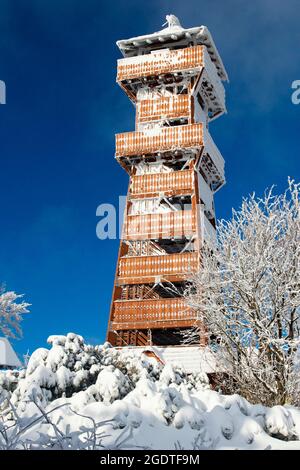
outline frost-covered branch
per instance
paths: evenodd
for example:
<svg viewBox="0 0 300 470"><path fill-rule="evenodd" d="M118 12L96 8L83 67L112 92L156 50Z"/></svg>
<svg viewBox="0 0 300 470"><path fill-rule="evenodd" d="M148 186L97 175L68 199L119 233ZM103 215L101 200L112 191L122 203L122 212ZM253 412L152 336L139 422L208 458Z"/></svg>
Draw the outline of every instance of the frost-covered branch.
<svg viewBox="0 0 300 470"><path fill-rule="evenodd" d="M5 291L1 287L0 294L0 332L6 336L13 337L21 336L22 332L20 325L23 318L23 315L29 312L28 308L31 304L19 300L23 298L23 295L19 295L12 291Z"/></svg>
<svg viewBox="0 0 300 470"><path fill-rule="evenodd" d="M252 401L261 401L267 404L300 403L300 380L297 363L299 345L300 317L300 234L299 185L290 180L288 188L282 195L276 195L272 187L261 199L253 195L243 201L240 210L234 211L231 220L221 221L218 226L218 238L217 245L206 244L202 252L202 266L200 272L194 277L192 286L187 295L188 304L198 311L199 320L205 323L209 341L214 343L214 349L219 361L228 372L227 389L232 392L239 392ZM187 342L192 338L188 335Z"/></svg>

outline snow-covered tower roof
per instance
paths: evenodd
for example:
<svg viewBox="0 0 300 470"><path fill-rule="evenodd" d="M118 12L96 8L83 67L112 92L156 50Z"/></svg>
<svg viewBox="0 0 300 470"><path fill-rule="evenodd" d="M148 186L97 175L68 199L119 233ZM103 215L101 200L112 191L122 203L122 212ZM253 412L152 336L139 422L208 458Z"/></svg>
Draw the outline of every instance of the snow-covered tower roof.
<svg viewBox="0 0 300 470"><path fill-rule="evenodd" d="M169 48L182 48L195 45L205 45L212 61L215 65L219 76L222 80L228 80L228 76L226 70L210 33L206 26L201 26L190 28L183 28L178 19L173 15L166 15L168 26L160 31L154 33L117 41L117 45L124 57L129 57L149 53L154 50Z"/></svg>
<svg viewBox="0 0 300 470"><path fill-rule="evenodd" d="M11 345L7 338L0 338L0 368L14 368L21 367L22 365Z"/></svg>

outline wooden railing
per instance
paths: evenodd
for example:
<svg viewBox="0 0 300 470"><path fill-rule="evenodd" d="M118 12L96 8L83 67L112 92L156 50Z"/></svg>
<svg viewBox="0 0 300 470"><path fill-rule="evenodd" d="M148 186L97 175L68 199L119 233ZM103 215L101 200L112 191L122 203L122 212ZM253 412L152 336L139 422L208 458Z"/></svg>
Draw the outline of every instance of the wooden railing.
<svg viewBox="0 0 300 470"><path fill-rule="evenodd" d="M117 81L122 81L136 78L159 75L172 72L192 69L204 66L204 46L199 45L192 47L176 50L163 50L154 52L146 55L120 59L118 60L117 77Z"/></svg>
<svg viewBox="0 0 300 470"><path fill-rule="evenodd" d="M185 170L181 171L176 171L165 173L148 174L132 176L130 184L130 195L132 198L137 197L150 197L162 192L168 195L179 194L177 195L190 194L193 192L194 180L193 176L194 172L193 170Z"/></svg>
<svg viewBox="0 0 300 470"><path fill-rule="evenodd" d="M120 258L119 264L118 279L118 284L139 284L152 282L158 277L173 282L180 281L187 278L189 274L197 273L199 264L199 255L195 252L187 252L179 254L168 254L160 256L150 256L128 257Z"/></svg>
<svg viewBox="0 0 300 470"><path fill-rule="evenodd" d="M194 235L196 231L196 213L192 210L186 210L182 211L174 211L170 212L140 215L128 215L124 225L123 238L129 240L136 240L157 239L178 237L182 238Z"/></svg>
<svg viewBox="0 0 300 470"><path fill-rule="evenodd" d="M198 123L196 124L189 124L180 126L166 127L158 127L147 132L129 132L116 134L116 157L137 155L162 151L174 150L182 148L195 148L203 146L203 123Z"/></svg>
<svg viewBox="0 0 300 470"><path fill-rule="evenodd" d="M192 326L196 320L196 313L186 305L184 299L180 298L173 298L169 299L149 300L139 300L115 301L113 311L111 328L115 330L156 328L173 327L183 327Z"/></svg>
<svg viewBox="0 0 300 470"><path fill-rule="evenodd" d="M180 95L176 95L168 97L163 97L151 99L143 99L137 103L137 118L140 123L147 122L155 121L165 119L169 119L189 117L190 113L190 108L191 96L187 94Z"/></svg>

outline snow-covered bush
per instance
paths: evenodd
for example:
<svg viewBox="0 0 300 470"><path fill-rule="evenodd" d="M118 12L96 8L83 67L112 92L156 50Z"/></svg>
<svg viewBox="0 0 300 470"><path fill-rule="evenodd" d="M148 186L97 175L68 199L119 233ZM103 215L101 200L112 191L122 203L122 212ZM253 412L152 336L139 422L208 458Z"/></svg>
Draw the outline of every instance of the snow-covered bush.
<svg viewBox="0 0 300 470"><path fill-rule="evenodd" d="M144 354L140 348L115 349L108 344L97 346L86 345L81 337L72 333L65 336L53 336L49 338L51 349L40 348L32 354L26 370L0 372L0 449L120 449L131 448L176 449L247 448L251 449L278 448L300 448L300 410L290 407L267 408L261 405L253 405L238 395L225 396L210 389L207 377L203 374L188 374L180 368L162 364Z"/></svg>
<svg viewBox="0 0 300 470"><path fill-rule="evenodd" d="M300 406L300 376L299 372L300 320L300 213L299 195L300 185L290 181L286 192L280 195L274 195L272 189L262 198L258 198L254 195L244 200L239 211L233 211L233 216L231 220L220 222L217 228L218 240L216 245L208 243L203 247L201 271L193 278L193 286L187 294L187 302L199 312L199 320L206 325L207 336L217 357L216 361L222 369L228 372L225 382L225 390L231 393L239 393L254 403L259 402L269 405L290 403ZM187 341L193 338L193 334L188 336ZM224 375L218 377L224 381Z"/></svg>
<svg viewBox="0 0 300 470"><path fill-rule="evenodd" d="M26 370L19 372L13 372L9 371L0 373L0 391L10 392L9 396L11 404L18 408L26 408L26 403L34 399L38 404L44 407L54 400L63 397L69 398L78 392L86 392L97 400L109 403L124 396L132 389L143 373L147 373L149 377L157 377L161 368L158 363L153 365L148 361L140 361L133 357L129 352L126 354L113 348L107 343L102 346L93 346L85 344L82 337L70 332L67 336L52 336L47 339L52 346L50 350L43 348L37 349L31 356L28 362Z"/></svg>

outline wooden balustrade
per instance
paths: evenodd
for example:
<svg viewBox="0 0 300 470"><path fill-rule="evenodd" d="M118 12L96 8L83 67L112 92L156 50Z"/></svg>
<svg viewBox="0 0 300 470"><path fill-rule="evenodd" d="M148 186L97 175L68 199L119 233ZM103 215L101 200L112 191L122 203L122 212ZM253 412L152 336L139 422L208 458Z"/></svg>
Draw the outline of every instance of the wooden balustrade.
<svg viewBox="0 0 300 470"><path fill-rule="evenodd" d="M183 94L181 95L175 95L168 97L163 96L158 98L150 99L143 99L137 103L137 118L140 123L147 122L155 121L165 119L185 118L189 117L190 113L190 108L191 96L187 94Z"/></svg>
<svg viewBox="0 0 300 470"><path fill-rule="evenodd" d="M135 284L150 283L155 281L155 278L160 277L165 281L176 282L186 279L189 275L197 272L199 264L199 255L195 252L184 252L186 253L169 254L158 256L150 256L128 257L121 258L119 263L118 280L118 284Z"/></svg>
<svg viewBox="0 0 300 470"><path fill-rule="evenodd" d="M116 157L138 155L163 151L170 151L183 148L197 148L203 145L203 123L198 123L196 124L188 124L180 126L166 127L157 127L146 132L129 132L116 134Z"/></svg>
<svg viewBox="0 0 300 470"><path fill-rule="evenodd" d="M161 213L138 215L128 215L125 221L123 234L123 238L127 240L167 239L175 237L182 238L189 237L195 234L196 230L196 213L192 210L185 210L183 211L176 211Z"/></svg>
<svg viewBox="0 0 300 470"><path fill-rule="evenodd" d="M131 177L130 188L130 198L136 198L153 197L159 193L163 192L167 196L177 195L192 194L194 185L194 170L184 170L182 171L176 171L164 173L137 175Z"/></svg>
<svg viewBox="0 0 300 470"><path fill-rule="evenodd" d="M138 300L116 301L114 303L113 314L111 320L111 328L114 330L161 328L188 327L194 325L196 321L196 312L187 306L184 299L180 298L169 298L171 299L147 300Z"/></svg>
<svg viewBox="0 0 300 470"><path fill-rule="evenodd" d="M199 45L197 46L175 50L164 50L156 51L146 55L120 59L118 60L117 75L117 81L120 82L126 80L144 77L153 76L179 71L201 68L204 64L204 46Z"/></svg>

